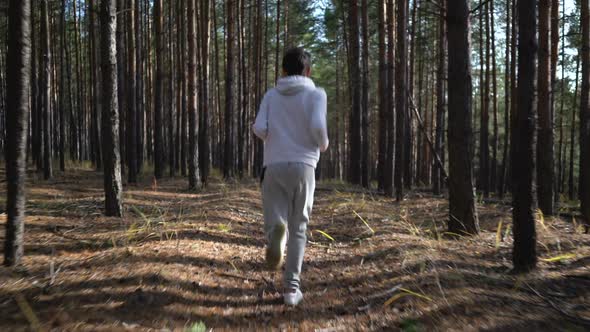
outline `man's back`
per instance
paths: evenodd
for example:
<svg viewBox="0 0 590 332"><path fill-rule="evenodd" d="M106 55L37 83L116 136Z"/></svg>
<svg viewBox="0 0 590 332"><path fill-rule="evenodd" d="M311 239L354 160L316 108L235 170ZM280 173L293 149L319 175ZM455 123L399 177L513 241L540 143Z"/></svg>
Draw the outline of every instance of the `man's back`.
<svg viewBox="0 0 590 332"><path fill-rule="evenodd" d="M264 97L254 127L254 133L265 141L264 158L264 166L275 163L288 162L302 162L316 167L319 158L320 150L326 150L328 143L326 121L326 95L323 89L316 88L312 80L303 76L288 76L279 80L276 87L268 91Z"/></svg>

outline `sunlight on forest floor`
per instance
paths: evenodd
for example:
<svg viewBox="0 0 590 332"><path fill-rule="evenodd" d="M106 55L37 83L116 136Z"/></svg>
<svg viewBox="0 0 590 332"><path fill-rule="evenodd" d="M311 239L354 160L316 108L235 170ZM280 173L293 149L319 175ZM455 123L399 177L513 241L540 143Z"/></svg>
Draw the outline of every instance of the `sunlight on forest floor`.
<svg viewBox="0 0 590 332"><path fill-rule="evenodd" d="M280 299L281 274L264 271L261 203L257 186L253 181L229 184L215 179L209 188L197 193L187 192L185 179L164 179L156 185L148 178L137 186L125 186L126 216L122 219L102 217L102 180L99 174L88 170L75 170L48 182L33 179L29 185L26 226L26 254L23 267L16 269L0 268L0 330L25 329L37 321L43 329L74 330L146 330L151 328L176 330L237 329L257 330L270 328L332 331L396 329L408 330L585 330L590 321L590 235L584 234L574 219L538 218L539 270L525 276L511 276L511 218L509 205L485 203L479 206L482 234L473 238L451 239L445 232L447 200L414 190L403 203L341 185L320 183L310 228L303 277L304 302L297 308L286 308ZM0 219L3 229L6 217L3 213ZM5 197L3 185L0 196Z"/></svg>

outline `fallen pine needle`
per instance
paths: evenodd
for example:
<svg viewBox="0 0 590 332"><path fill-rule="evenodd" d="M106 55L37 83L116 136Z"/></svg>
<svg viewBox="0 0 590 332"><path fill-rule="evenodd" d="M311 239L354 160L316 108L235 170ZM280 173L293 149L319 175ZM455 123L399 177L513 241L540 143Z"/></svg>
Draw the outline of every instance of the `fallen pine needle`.
<svg viewBox="0 0 590 332"><path fill-rule="evenodd" d="M387 300L382 306L386 307L390 305L396 301L404 297L409 296L414 296L428 301L431 302L433 301L430 297L417 293L407 289L403 288L400 287L399 290L403 293L399 293L394 295Z"/></svg>
<svg viewBox="0 0 590 332"><path fill-rule="evenodd" d="M317 230L315 231L319 233L328 239L334 242L335 240L334 238L327 233L323 231L319 230Z"/></svg>
<svg viewBox="0 0 590 332"><path fill-rule="evenodd" d="M576 254L563 254L565 255L561 255L549 258L541 258L542 261L547 262L557 262L569 259L575 258L576 256Z"/></svg>
<svg viewBox="0 0 590 332"><path fill-rule="evenodd" d="M431 302L433 301L430 297L420 294L404 288L400 288L401 291L414 296L424 299Z"/></svg>
<svg viewBox="0 0 590 332"><path fill-rule="evenodd" d="M394 302L406 296L407 296L411 295L407 293L399 293L394 295L383 304L384 307L386 307L390 305Z"/></svg>
<svg viewBox="0 0 590 332"><path fill-rule="evenodd" d="M353 210L353 212L366 226L370 231L373 234L375 234L375 232L367 222L367 221L364 220L357 212Z"/></svg>

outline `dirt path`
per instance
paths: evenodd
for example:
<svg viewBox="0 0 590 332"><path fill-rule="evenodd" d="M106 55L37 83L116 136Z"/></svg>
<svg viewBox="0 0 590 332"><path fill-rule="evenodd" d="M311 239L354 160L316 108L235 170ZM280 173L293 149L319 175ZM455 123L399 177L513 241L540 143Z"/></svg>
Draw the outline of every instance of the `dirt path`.
<svg viewBox="0 0 590 332"><path fill-rule="evenodd" d="M303 277L304 303L295 309L282 306L280 295L281 275L263 270L263 241L261 207L256 183L227 184L217 180L205 191L195 194L184 191L186 184L183 179L164 180L156 184L147 179L138 187L127 187L125 193L126 215L123 220L101 217L102 193L100 176L91 171L75 171L50 182L33 181L29 194L25 265L15 270L0 267L0 330L23 330L36 320L43 329L70 330L140 330L155 329L232 330L296 329L333 331L364 330L547 330L566 329L582 331L590 325L590 235L581 234L581 228L570 220L546 219L539 222L540 270L524 277L509 275L511 242L509 208L504 205L480 205L482 235L450 241L444 233L446 200L417 192L400 205L386 198L359 193L346 193L341 186L323 184L318 192L310 230Z"/></svg>

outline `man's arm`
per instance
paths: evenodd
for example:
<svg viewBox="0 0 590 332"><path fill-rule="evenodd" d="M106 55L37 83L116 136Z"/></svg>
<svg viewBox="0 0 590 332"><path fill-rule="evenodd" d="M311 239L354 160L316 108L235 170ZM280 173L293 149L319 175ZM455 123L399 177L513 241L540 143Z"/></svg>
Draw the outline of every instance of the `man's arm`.
<svg viewBox="0 0 590 332"><path fill-rule="evenodd" d="M310 119L311 120L310 127L312 135L315 141L319 147L321 152L325 152L329 145L328 133L327 128L327 96L324 89L316 89L313 95L312 107Z"/></svg>
<svg viewBox="0 0 590 332"><path fill-rule="evenodd" d="M253 124L252 129L255 135L264 141L268 135L268 104L266 94L262 100L259 111L256 117L255 123Z"/></svg>

